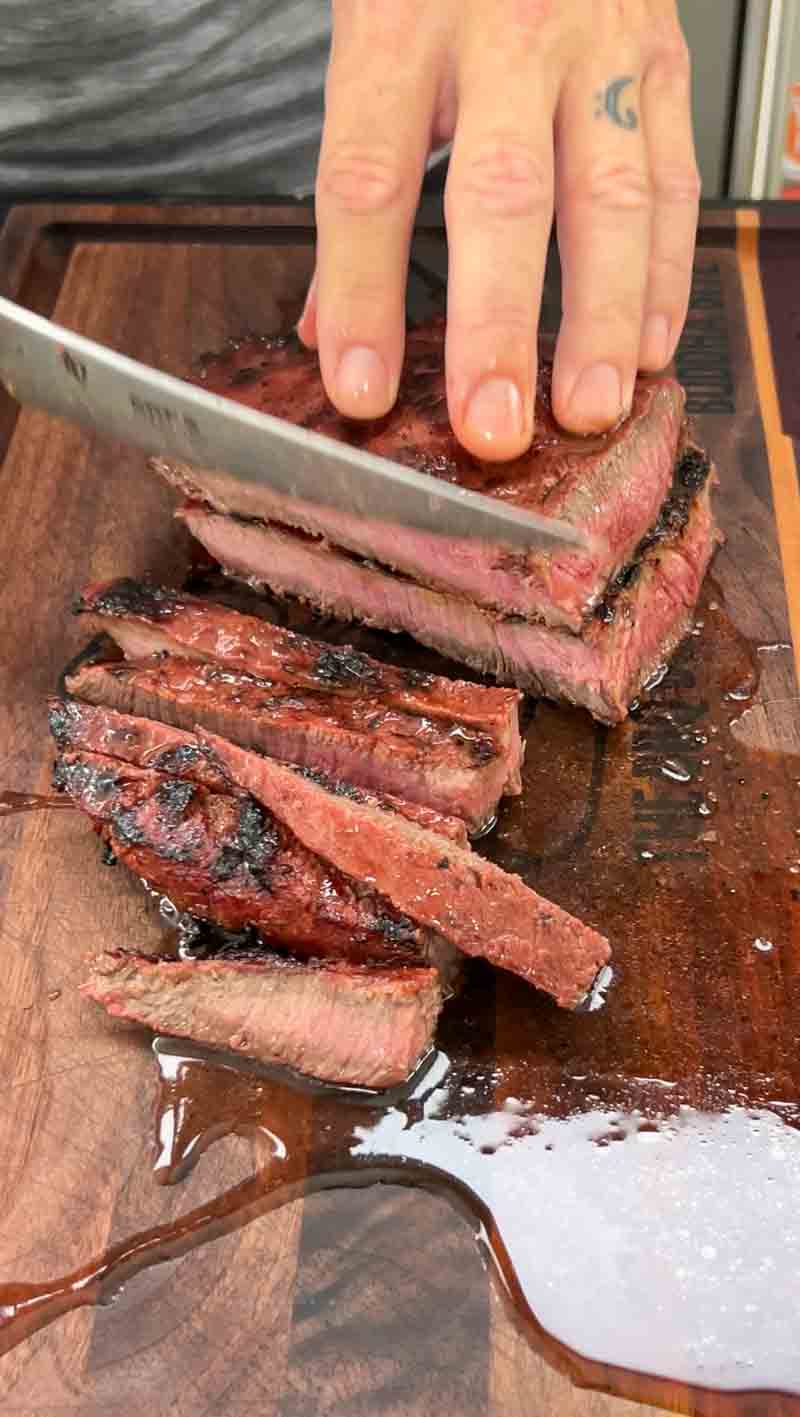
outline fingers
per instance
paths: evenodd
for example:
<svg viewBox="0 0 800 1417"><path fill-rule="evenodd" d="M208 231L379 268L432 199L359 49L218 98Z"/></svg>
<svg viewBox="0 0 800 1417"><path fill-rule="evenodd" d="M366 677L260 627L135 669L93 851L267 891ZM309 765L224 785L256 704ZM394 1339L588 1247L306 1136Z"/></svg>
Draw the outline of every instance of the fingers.
<svg viewBox="0 0 800 1417"><path fill-rule="evenodd" d="M387 413L396 398L404 347L404 316L408 250L436 103L441 46L438 42L438 23L422 0L340 0L334 7L334 40L327 87L326 114L316 191L317 251L316 331L323 381L330 398L343 414L370 419ZM313 337L313 308L301 326Z"/></svg>
<svg viewBox="0 0 800 1417"><path fill-rule="evenodd" d="M316 349L318 344L317 333L317 290L318 284L316 268L306 296L303 310L297 325L297 332L302 342L310 349Z"/></svg>
<svg viewBox="0 0 800 1417"><path fill-rule="evenodd" d="M614 425L630 407L637 370L648 273L652 210L649 157L642 123L640 93L641 58L635 43L618 41L587 63L581 61L567 77L557 116L558 173L557 220L563 279L563 316L554 365L553 404L556 417L565 428L580 433L599 431Z"/></svg>
<svg viewBox="0 0 800 1417"><path fill-rule="evenodd" d="M458 439L471 451L484 459L501 460L519 455L530 445L533 429L537 329L545 262L553 211L553 163L552 126L556 89L533 44L527 48L517 28L493 24L472 26L461 60L459 78L459 115L449 172L445 205L449 250L449 279L446 357L450 419Z"/></svg>
<svg viewBox="0 0 800 1417"><path fill-rule="evenodd" d="M642 116L647 138L654 203L648 279L639 360L641 370L656 371L663 369L673 356L686 316L689 301L700 194L700 184L694 150L691 117L689 53L676 21L669 26L646 71L642 89Z"/></svg>

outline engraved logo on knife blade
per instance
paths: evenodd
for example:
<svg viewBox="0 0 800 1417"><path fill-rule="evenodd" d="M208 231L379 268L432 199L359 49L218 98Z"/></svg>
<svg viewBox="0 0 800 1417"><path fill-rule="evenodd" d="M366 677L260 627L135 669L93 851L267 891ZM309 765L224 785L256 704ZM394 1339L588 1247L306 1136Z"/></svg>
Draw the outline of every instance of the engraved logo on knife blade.
<svg viewBox="0 0 800 1417"><path fill-rule="evenodd" d="M67 349L61 350L61 359L67 373L73 378L83 387L87 381L87 370L85 364L79 360Z"/></svg>
<svg viewBox="0 0 800 1417"><path fill-rule="evenodd" d="M201 439L201 434L197 422L189 416L139 398L136 394L130 394L129 399L132 410L136 416L145 419L154 427L162 431L171 431L186 434L192 439Z"/></svg>

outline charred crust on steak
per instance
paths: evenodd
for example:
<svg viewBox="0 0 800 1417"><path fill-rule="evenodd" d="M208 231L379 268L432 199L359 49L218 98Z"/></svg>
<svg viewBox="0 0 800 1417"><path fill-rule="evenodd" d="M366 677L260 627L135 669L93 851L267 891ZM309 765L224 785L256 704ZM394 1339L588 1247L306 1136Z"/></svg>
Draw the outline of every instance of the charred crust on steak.
<svg viewBox="0 0 800 1417"><path fill-rule="evenodd" d="M83 762L67 763L62 757L55 762L52 781L55 789L78 798L85 796L99 802L107 799L118 789L118 779L116 774L106 769Z"/></svg>
<svg viewBox="0 0 800 1417"><path fill-rule="evenodd" d="M51 734L59 748L65 749L71 743L75 726L80 717L80 710L77 704L70 700L59 699L51 701L48 713L48 721Z"/></svg>
<svg viewBox="0 0 800 1417"><path fill-rule="evenodd" d="M136 808L116 810L111 814L111 823L114 835L126 846L146 845L153 847L153 843L149 834L141 822ZM172 850L159 841L156 849L158 855L171 859L181 859L174 856Z"/></svg>
<svg viewBox="0 0 800 1417"><path fill-rule="evenodd" d="M418 939L419 932L413 921L402 915L391 916L387 915L378 915L376 922L377 929L388 943L395 946L401 946L414 945Z"/></svg>
<svg viewBox="0 0 800 1417"><path fill-rule="evenodd" d="M155 799L158 805L159 814L165 823L169 825L177 825L193 800L195 793L194 785L190 782L169 778L159 785L155 793Z"/></svg>
<svg viewBox="0 0 800 1417"><path fill-rule="evenodd" d="M169 620L182 603L178 592L151 583L126 577L118 579L87 600L85 596L79 596L74 605L74 613L96 613L113 617L142 616L149 620L158 621Z"/></svg>
<svg viewBox="0 0 800 1417"><path fill-rule="evenodd" d="M606 625L612 623L616 615L616 601L620 594L634 586L640 575L642 557L659 543L677 540L684 533L696 497L706 483L711 472L711 462L706 453L692 444L685 448L676 464L671 488L653 525L639 543L632 559L609 583L602 599L593 611L596 618Z"/></svg>
<svg viewBox="0 0 800 1417"><path fill-rule="evenodd" d="M225 845L220 851L210 868L210 874L213 881L217 883L222 883L230 879L242 865L243 859L241 851L235 846Z"/></svg>
<svg viewBox="0 0 800 1417"><path fill-rule="evenodd" d="M191 959L224 959L255 962L266 957L274 960L275 946L268 946L257 931L251 926L235 932L196 917L191 917L197 929L190 940L181 950L181 957Z"/></svg>
<svg viewBox="0 0 800 1417"><path fill-rule="evenodd" d="M365 794L355 785L339 779L333 779L326 774L322 770L308 767L294 769L299 775L336 796L345 797L361 804L367 800Z"/></svg>
<svg viewBox="0 0 800 1417"><path fill-rule="evenodd" d="M711 462L707 454L697 447L690 446L684 452L678 464L676 478L687 491L695 493L701 489L707 480L711 470Z"/></svg>
<svg viewBox="0 0 800 1417"><path fill-rule="evenodd" d="M367 656L350 646L323 646L318 653L314 667L314 676L327 686L336 687L347 687L353 683L368 684L376 680L376 666Z"/></svg>
<svg viewBox="0 0 800 1417"><path fill-rule="evenodd" d="M251 797L244 797L240 806L237 836L234 845L243 863L264 888L269 888L269 867L280 845L278 829L274 817Z"/></svg>
<svg viewBox="0 0 800 1417"><path fill-rule="evenodd" d="M196 764L205 757L203 750L198 746L191 744L181 744L175 747L164 749L153 758L150 765L154 770L169 774L178 774L186 771Z"/></svg>

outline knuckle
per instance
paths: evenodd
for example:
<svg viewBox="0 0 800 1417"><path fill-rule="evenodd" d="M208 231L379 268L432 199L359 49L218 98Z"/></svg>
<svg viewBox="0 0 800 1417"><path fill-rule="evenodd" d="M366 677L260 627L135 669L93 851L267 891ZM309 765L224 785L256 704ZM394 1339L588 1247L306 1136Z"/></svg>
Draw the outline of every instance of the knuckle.
<svg viewBox="0 0 800 1417"><path fill-rule="evenodd" d="M687 251L680 252L666 249L652 251L650 258L650 283L657 282L660 287L683 291L684 287L688 289L691 280L692 266L692 252L690 247Z"/></svg>
<svg viewBox="0 0 800 1417"><path fill-rule="evenodd" d="M610 162L606 159L597 159L587 170L576 195L585 194L584 199L592 205L613 211L644 212L650 208L653 194L650 175L643 165L633 162Z"/></svg>
<svg viewBox="0 0 800 1417"><path fill-rule="evenodd" d="M534 344L536 324L536 311L534 305L504 300L499 296L491 302L491 315L477 313L471 317L460 318L457 325L458 337L467 348L480 350L504 348L525 349Z"/></svg>
<svg viewBox="0 0 800 1417"><path fill-rule="evenodd" d="M684 36L679 27L670 27L656 37L650 67L649 81L657 88L688 95L690 91L692 70L691 52Z"/></svg>
<svg viewBox="0 0 800 1417"><path fill-rule="evenodd" d="M549 163L524 143L509 139L497 138L480 144L463 160L448 192L448 202L467 202L485 213L501 217L531 217L552 207L552 171Z"/></svg>
<svg viewBox="0 0 800 1417"><path fill-rule="evenodd" d="M400 205L408 193L409 185L402 171L396 155L388 150L372 149L353 144L339 144L322 156L317 181L317 194L341 210L352 214L367 214L384 212Z"/></svg>
<svg viewBox="0 0 800 1417"><path fill-rule="evenodd" d="M658 199L671 205L696 206L699 202L702 189L702 184L699 171L694 161L690 163L673 167L661 165L656 174L654 181L655 192Z"/></svg>
<svg viewBox="0 0 800 1417"><path fill-rule="evenodd" d="M581 298L566 296L563 303L563 316L577 334L578 339L587 338L596 330L603 332L603 340L606 345L613 343L617 349L632 348L638 340L642 313L642 293L638 288L625 290L617 289L600 292L596 289Z"/></svg>

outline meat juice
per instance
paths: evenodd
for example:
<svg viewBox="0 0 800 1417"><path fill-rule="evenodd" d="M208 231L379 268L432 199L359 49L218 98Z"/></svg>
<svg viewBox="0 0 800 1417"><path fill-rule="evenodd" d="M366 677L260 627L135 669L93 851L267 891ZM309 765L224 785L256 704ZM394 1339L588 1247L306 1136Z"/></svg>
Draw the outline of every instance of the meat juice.
<svg viewBox="0 0 800 1417"><path fill-rule="evenodd" d="M464 994L446 1006L435 1051L405 1088L383 1095L322 1087L162 1039L155 1047L158 1081L154 1155L155 1180L177 1186L205 1152L231 1135L262 1137L269 1159L245 1181L169 1224L155 1223L52 1283L7 1282L0 1289L0 1346L7 1349L73 1307L104 1302L140 1271L233 1231L300 1194L380 1180L434 1189L472 1213L477 1238L533 1346L580 1384L674 1408L679 1383L682 1409L703 1413L799 1412L800 1120L796 1026L800 992L792 967L800 901L800 762L787 732L784 752L759 747L758 715L770 712L770 668L790 647L747 644L732 624L712 583L697 614L702 624L619 731L540 703L532 709L523 798L505 802L495 831L477 849L610 934L615 975L604 1006L579 1016L557 1008L512 977L472 964ZM748 995L767 1000L758 1034L751 1029ZM365 631L364 649L379 642Z"/></svg>

